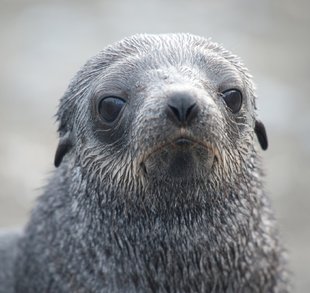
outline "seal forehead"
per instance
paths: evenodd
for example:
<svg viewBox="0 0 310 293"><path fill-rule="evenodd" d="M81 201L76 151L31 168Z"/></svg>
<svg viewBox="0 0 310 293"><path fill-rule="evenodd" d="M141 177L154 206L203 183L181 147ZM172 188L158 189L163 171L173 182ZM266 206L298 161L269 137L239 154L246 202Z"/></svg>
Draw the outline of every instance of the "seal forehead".
<svg viewBox="0 0 310 293"><path fill-rule="evenodd" d="M111 63L104 74L105 80L114 80L117 84L117 80L122 80L121 84L127 88L131 88L133 84L138 84L139 87L143 87L143 81L147 83L154 78L154 80L163 80L171 78L172 81L178 78L178 74L185 78L188 77L194 82L200 79L203 83L212 81L216 87L220 84L227 81L233 83L240 88L244 87L243 82L245 70L237 70L242 66L238 59L224 50L221 46L207 39L187 34L164 34L162 35L136 35L125 39L109 47L106 51L104 55L113 56L118 56L118 59Z"/></svg>
<svg viewBox="0 0 310 293"><path fill-rule="evenodd" d="M175 64L187 58L190 61L192 53L203 45L206 46L209 40L201 39L198 46L198 42L194 42L192 36L184 34L168 34L166 35L136 35L125 39L109 47L107 51L111 54L113 52L120 57L119 62L125 59L127 64L129 64L133 61L139 60L140 65L148 66L155 69L158 64L167 63Z"/></svg>
<svg viewBox="0 0 310 293"><path fill-rule="evenodd" d="M134 35L108 47L106 52L117 55L122 58L131 56L139 58L144 55L155 56L159 62L163 58L168 57L171 62L176 62L176 61L188 58L191 60L191 56L197 60L202 59L207 55L211 56L215 60L217 57L219 62L225 60L236 66L236 68L241 68L246 71L239 58L223 48L222 46L217 43L213 42L209 39L189 34L177 33L179 34L161 34L157 35L147 34L142 34Z"/></svg>

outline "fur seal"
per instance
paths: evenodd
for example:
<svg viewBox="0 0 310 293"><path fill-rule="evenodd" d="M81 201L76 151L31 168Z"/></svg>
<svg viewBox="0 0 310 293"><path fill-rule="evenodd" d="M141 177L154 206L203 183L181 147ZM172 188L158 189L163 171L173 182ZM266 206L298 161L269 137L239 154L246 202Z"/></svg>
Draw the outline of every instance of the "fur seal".
<svg viewBox="0 0 310 293"><path fill-rule="evenodd" d="M34 210L25 231L13 241L18 247L12 258L14 274L13 288L6 288L8 292L268 292L288 292L288 281L285 258L275 225L274 215L263 187L261 162L255 141L255 136L263 149L268 147L265 125L257 119L254 88L249 73L238 58L219 45L204 38L187 34L142 35L130 37L108 47L87 62L72 81L60 102L58 114L60 141L55 157L56 170ZM7 270L0 264L1 271Z"/></svg>

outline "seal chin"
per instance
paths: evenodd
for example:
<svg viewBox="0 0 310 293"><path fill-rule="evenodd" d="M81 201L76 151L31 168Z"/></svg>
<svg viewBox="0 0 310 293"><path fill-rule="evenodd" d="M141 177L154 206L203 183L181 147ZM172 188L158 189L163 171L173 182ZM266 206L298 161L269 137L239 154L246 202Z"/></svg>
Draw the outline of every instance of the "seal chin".
<svg viewBox="0 0 310 293"><path fill-rule="evenodd" d="M170 142L160 145L153 149L143 162L143 166L145 173L149 176L165 179L172 178L189 179L210 173L213 165L215 156L214 153L210 147L202 142L196 141L186 137L179 137Z"/></svg>

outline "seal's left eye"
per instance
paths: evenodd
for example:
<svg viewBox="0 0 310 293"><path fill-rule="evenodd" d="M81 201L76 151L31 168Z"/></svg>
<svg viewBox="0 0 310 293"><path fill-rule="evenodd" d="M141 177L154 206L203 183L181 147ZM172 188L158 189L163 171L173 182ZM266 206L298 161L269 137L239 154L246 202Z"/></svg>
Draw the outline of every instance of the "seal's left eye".
<svg viewBox="0 0 310 293"><path fill-rule="evenodd" d="M125 101L121 98L114 96L109 96L104 98L99 102L98 109L99 113L103 119L107 122L111 123L112 122L117 118L121 110L125 104Z"/></svg>
<svg viewBox="0 0 310 293"><path fill-rule="evenodd" d="M242 99L243 101L242 95L240 91L235 89L229 89L231 90L224 91L221 95L227 106L228 106L232 113L236 113L240 111L242 104Z"/></svg>

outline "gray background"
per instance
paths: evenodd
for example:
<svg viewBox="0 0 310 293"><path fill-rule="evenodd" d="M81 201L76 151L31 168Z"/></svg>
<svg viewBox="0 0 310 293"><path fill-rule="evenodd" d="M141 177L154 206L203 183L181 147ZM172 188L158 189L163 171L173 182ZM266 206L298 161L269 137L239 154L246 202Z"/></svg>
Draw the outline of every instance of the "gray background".
<svg viewBox="0 0 310 293"><path fill-rule="evenodd" d="M310 260L309 248L310 158L310 102L308 95L310 88L309 74L310 70L309 1L278 0L274 1L229 0L207 1L200 0L104 1L35 1L1 0L0 5L0 38L1 44L0 69L0 227L18 227L24 225L29 217L30 210L53 168L53 159L57 141L54 115L59 101L70 79L86 59L110 43L137 32L159 33L164 32L189 32L212 38L241 57L254 76L259 97L259 115L266 125L270 142L270 149L263 154L267 176L266 184L272 198L284 242L289 252L295 287L294 292L309 292L310 284L309 264Z"/></svg>

